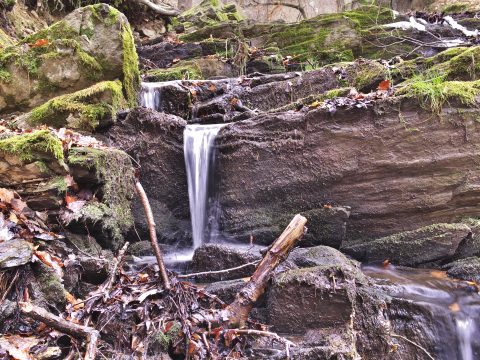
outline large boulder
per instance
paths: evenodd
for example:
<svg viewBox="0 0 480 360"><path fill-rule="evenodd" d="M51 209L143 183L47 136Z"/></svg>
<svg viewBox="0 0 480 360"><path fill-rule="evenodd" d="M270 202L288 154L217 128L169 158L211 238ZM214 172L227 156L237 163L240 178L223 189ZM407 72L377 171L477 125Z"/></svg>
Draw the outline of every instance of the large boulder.
<svg viewBox="0 0 480 360"><path fill-rule="evenodd" d="M105 4L97 4L77 9L62 20L45 29L27 37L15 45L2 49L2 59L0 63L0 111L25 110L39 105L55 96L73 92L87 87L101 80L110 80L121 79L124 85L124 90L130 104L134 105L139 82L139 76L137 56L130 27L125 16L112 7Z"/></svg>
<svg viewBox="0 0 480 360"><path fill-rule="evenodd" d="M246 243L252 233L257 242L270 243L285 225L285 220L298 212L311 212L311 222L318 219L312 210L333 206L347 206L351 209L347 223L344 244L360 240L368 241L400 232L414 230L431 224L456 222L465 217L475 214L480 196L476 163L479 153L474 138L480 134L480 126L474 119L479 116L478 108L461 105L453 99L444 105L440 116L428 109L414 96L377 101L372 107L347 109L316 109L305 112L289 111L263 115L228 125L222 129L217 136L219 180L220 225L223 231ZM320 224L309 229L310 235L318 239L324 238ZM456 125L460 120L462 127Z"/></svg>
<svg viewBox="0 0 480 360"><path fill-rule="evenodd" d="M306 249L295 249L287 259L301 267L276 274L268 293L267 311L269 323L274 331L295 336L296 341L302 344L297 348L292 348L294 359L352 359L358 354L371 358L381 358L388 348L387 320L383 313L387 298L383 293L375 289L370 281L362 272L357 263L348 259L336 249L322 246Z"/></svg>
<svg viewBox="0 0 480 360"><path fill-rule="evenodd" d="M168 243L189 243L191 239L191 230L189 216L189 210L188 193L185 164L183 154L183 131L187 121L178 117L139 107L132 110L125 119L114 126L109 130L110 143L128 153L140 167L140 180L149 198L153 213L159 240ZM137 230L145 240L148 236L148 229L141 203L137 200L133 202L133 212Z"/></svg>
<svg viewBox="0 0 480 360"><path fill-rule="evenodd" d="M64 152L61 135L49 130L36 130L19 134L15 132L4 132L0 141L0 186L15 189L30 208L35 211L47 211L48 221L57 224L59 220L76 232L83 233L87 230L97 237L102 246L116 250L123 242L123 237L133 224L133 220L130 207L134 189L134 175L130 157L123 151L102 146L72 146L68 152ZM66 200L66 194L70 197L70 201L76 204L66 208L62 206ZM84 138L85 144L96 141L92 138ZM80 134L70 134L79 138Z"/></svg>
<svg viewBox="0 0 480 360"><path fill-rule="evenodd" d="M446 260L452 258L455 254L460 243L471 234L471 230L466 224L434 224L420 229L396 234L366 242L362 242L357 244L352 243L342 248L344 252L363 262L372 262L377 263L387 260L395 264L410 266L416 266L437 261Z"/></svg>

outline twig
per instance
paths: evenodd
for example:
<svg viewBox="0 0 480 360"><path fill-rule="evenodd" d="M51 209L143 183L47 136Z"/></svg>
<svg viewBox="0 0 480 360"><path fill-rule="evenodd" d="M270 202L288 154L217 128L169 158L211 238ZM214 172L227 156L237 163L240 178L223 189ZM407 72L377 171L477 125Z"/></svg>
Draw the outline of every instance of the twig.
<svg viewBox="0 0 480 360"><path fill-rule="evenodd" d="M262 336L271 337L278 341L287 345L291 347L295 347L297 345L296 344L284 338L273 332L265 331L250 329L232 329L228 330L224 330L224 333L229 332L233 332L232 331L239 335L251 335Z"/></svg>
<svg viewBox="0 0 480 360"><path fill-rule="evenodd" d="M96 330L90 327L80 325L70 322L55 315L42 308L27 302L19 302L21 313L35 320L40 321L53 328L61 332L77 338L87 338L87 346L84 360L94 360L96 354L98 341L100 333Z"/></svg>
<svg viewBox="0 0 480 360"><path fill-rule="evenodd" d="M8 295L8 294L12 288L18 278L19 274L18 268L13 278L10 282L10 283L2 296L0 300L0 305L1 305Z"/></svg>
<svg viewBox="0 0 480 360"><path fill-rule="evenodd" d="M415 346L420 349L427 355L429 359L434 360L436 359L425 349L425 348L420 345L409 339L404 336L397 334L391 333L390 336L400 338Z"/></svg>
<svg viewBox="0 0 480 360"><path fill-rule="evenodd" d="M117 256L113 261L110 268L109 275L108 279L104 282L98 291L98 292L103 293L105 294L109 292L115 281L117 272L120 265L125 255L125 253L129 245L129 242L126 242L119 252Z"/></svg>
<svg viewBox="0 0 480 360"><path fill-rule="evenodd" d="M259 260L257 261L248 263L232 268L225 269L221 270L209 271L194 273L177 275L177 278L190 278L205 275L219 274L226 273L240 269L244 268L249 266L256 265L261 261Z"/></svg>
<svg viewBox="0 0 480 360"><path fill-rule="evenodd" d="M168 277L164 263L162 254L158 244L156 233L155 224L152 211L149 202L148 198L140 182L137 181L135 185L143 206L147 220L149 230L151 245L156 257L157 262L159 267L160 273L165 289L170 289L171 287L170 281Z"/></svg>

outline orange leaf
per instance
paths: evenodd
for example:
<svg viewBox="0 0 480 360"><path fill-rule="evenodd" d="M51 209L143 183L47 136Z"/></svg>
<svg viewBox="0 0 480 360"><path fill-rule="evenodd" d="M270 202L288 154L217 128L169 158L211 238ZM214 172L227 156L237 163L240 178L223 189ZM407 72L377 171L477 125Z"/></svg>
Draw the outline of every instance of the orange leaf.
<svg viewBox="0 0 480 360"><path fill-rule="evenodd" d="M78 200L77 197L70 195L66 195L65 198L65 202L68 204L72 203Z"/></svg>
<svg viewBox="0 0 480 360"><path fill-rule="evenodd" d="M210 84L208 88L209 91L214 92L218 89L217 88L214 84Z"/></svg>
<svg viewBox="0 0 480 360"><path fill-rule="evenodd" d="M141 273L139 274L138 275L140 284L141 283L143 283L148 281L149 279L149 275L146 273Z"/></svg>
<svg viewBox="0 0 480 360"><path fill-rule="evenodd" d="M31 44L30 45L30 46L36 48L34 47L39 47L44 46L49 44L49 41L46 39L38 39L35 43Z"/></svg>
<svg viewBox="0 0 480 360"><path fill-rule="evenodd" d="M383 82L382 80L378 86L378 90L389 90L391 86L391 84L389 80L383 80Z"/></svg>
<svg viewBox="0 0 480 360"><path fill-rule="evenodd" d="M387 268L390 264L390 263L389 259L387 259L383 261L382 264L383 268Z"/></svg>
<svg viewBox="0 0 480 360"><path fill-rule="evenodd" d="M460 305L456 302L450 305L449 306L450 311L455 313L460 311L461 310Z"/></svg>

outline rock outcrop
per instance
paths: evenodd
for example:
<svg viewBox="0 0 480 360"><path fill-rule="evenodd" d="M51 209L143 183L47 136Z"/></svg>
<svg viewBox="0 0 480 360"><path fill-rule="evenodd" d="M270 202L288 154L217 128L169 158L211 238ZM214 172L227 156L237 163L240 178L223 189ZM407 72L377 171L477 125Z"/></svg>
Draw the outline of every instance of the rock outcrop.
<svg viewBox="0 0 480 360"><path fill-rule="evenodd" d="M101 80L111 80L120 79L123 83L123 90L130 104L136 101L139 77L137 56L129 24L125 16L116 9L105 4L98 4L77 9L62 20L21 40L18 44L6 47L1 50L0 73L0 111L28 110L45 102L55 96L74 92L88 87Z"/></svg>
<svg viewBox="0 0 480 360"><path fill-rule="evenodd" d="M476 190L478 176L475 172L478 150L473 140L480 129L474 118L478 116L478 110L460 105L455 108L445 106L440 116L422 108L416 99L378 101L371 109L338 109L333 113L323 109L312 110L306 113L294 111L263 115L227 126L220 131L218 138L218 163L220 183L219 200L222 210L220 221L223 230L246 242L252 233L258 242L265 243L271 242L292 214L299 211L306 212L336 205L347 206L351 209L346 228L345 244L358 240L366 241L436 223L457 221L466 216L473 216L476 212L476 204L480 195ZM320 230L310 229L310 233L320 244L323 236ZM460 121L458 110L462 113Z"/></svg>

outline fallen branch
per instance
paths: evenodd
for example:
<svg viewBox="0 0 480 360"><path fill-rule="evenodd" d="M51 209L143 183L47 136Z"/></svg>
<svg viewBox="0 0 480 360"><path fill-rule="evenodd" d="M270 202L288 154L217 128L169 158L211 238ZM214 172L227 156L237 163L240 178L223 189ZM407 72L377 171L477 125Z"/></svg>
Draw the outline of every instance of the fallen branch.
<svg viewBox="0 0 480 360"><path fill-rule="evenodd" d="M191 278L199 276L206 275L220 274L227 273L244 268L249 266L256 265L260 262L259 260L257 261L248 263L232 268L225 269L221 270L209 271L194 273L177 275L177 278Z"/></svg>
<svg viewBox="0 0 480 360"><path fill-rule="evenodd" d="M179 15L180 12L178 10L159 4L154 3L149 0L134 0L137 2L145 5L157 13L164 16L175 16Z"/></svg>
<svg viewBox="0 0 480 360"><path fill-rule="evenodd" d="M260 336L271 337L280 342L284 344L292 347L296 346L295 344L287 339L284 338L273 332L259 330L249 329L232 329L228 330L224 330L224 333L231 331L232 331L236 334L241 335L251 335Z"/></svg>
<svg viewBox="0 0 480 360"><path fill-rule="evenodd" d="M163 258L158 242L156 234L156 226L154 220L153 215L149 201L147 196L144 190L142 185L137 181L135 185L143 206L144 208L149 230L151 245L154 252L159 267L160 273L165 289L170 289L171 287L170 281L168 277L164 263Z"/></svg>
<svg viewBox="0 0 480 360"><path fill-rule="evenodd" d="M230 313L229 320L230 325L244 325L254 304L264 292L274 270L282 261L286 259L290 251L299 239L303 236L307 219L299 214L297 214L284 231L265 255L247 284L237 295L235 301L225 309Z"/></svg>
<svg viewBox="0 0 480 360"><path fill-rule="evenodd" d="M286 259L290 251L304 234L307 219L301 215L297 214L284 231L267 252L248 282L237 294L235 300L224 309L215 312L209 311L201 311L191 315L191 319L195 324L204 323L217 324L223 326L226 322L231 328L238 327L243 327L248 319L248 316L254 304L264 292L275 269L280 263Z"/></svg>
<svg viewBox="0 0 480 360"><path fill-rule="evenodd" d="M112 287L115 282L117 276L117 272L119 267L122 262L125 255L125 253L129 245L129 242L126 242L122 248L120 250L117 256L113 260L110 266L109 275L107 279L102 285L99 289L98 292L105 294L109 293Z"/></svg>
<svg viewBox="0 0 480 360"><path fill-rule="evenodd" d="M70 322L55 315L42 308L27 302L19 302L21 313L35 320L40 321L60 332L61 332L76 338L87 338L87 346L84 360L94 360L97 352L97 344L100 333L95 329Z"/></svg>
<svg viewBox="0 0 480 360"><path fill-rule="evenodd" d="M435 360L433 356L423 347L420 345L409 339L404 336L392 333L390 334L393 338L394 337L400 338L415 346L421 350L426 354L429 359L434 360Z"/></svg>

